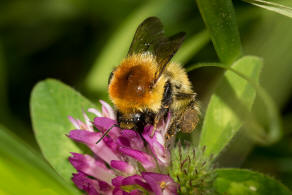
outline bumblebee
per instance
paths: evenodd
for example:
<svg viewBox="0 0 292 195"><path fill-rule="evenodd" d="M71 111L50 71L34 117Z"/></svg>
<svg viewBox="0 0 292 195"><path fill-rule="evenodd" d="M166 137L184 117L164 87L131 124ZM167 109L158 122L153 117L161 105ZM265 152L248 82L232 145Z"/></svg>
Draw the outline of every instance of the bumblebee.
<svg viewBox="0 0 292 195"><path fill-rule="evenodd" d="M170 111L172 116L169 128L166 135L168 139L178 131L190 133L195 128L198 121L198 115L199 111L196 100L196 94L193 92L191 84L184 69L178 64L170 61L181 45L185 37L185 33L181 32L170 37L165 36L162 23L157 17L150 17L145 20L138 26L126 58L122 61L120 65L113 70L109 78L108 85L109 96L114 104L117 111L117 118L118 126L123 129L133 129L141 133L145 124L152 124L155 128L159 121L165 118Z"/></svg>

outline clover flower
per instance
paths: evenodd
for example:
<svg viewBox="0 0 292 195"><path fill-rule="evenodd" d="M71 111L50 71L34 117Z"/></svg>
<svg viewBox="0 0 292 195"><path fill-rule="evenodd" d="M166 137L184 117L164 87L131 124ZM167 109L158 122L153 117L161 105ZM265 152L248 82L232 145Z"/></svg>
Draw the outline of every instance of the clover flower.
<svg viewBox="0 0 292 195"><path fill-rule="evenodd" d="M88 111L96 115L93 122L89 120L88 116L84 113L85 122L69 117L70 120L76 129L71 131L68 136L73 140L84 144L92 151L92 155L86 154L73 153L69 160L78 172L73 174L72 180L78 188L86 192L91 195L98 194L146 194L156 194L158 195L177 194L179 186L168 174L168 168L170 165L170 151L167 149L165 141L165 134L169 124L171 116L170 113L165 121L161 121L156 130L153 136L150 136L154 127L150 125L145 126L142 135L133 130L122 130L117 127L113 127L107 136L97 144L96 143L110 127L117 123L114 110L105 101L100 101L102 105L102 112L91 108ZM100 131L94 131L95 128Z"/></svg>

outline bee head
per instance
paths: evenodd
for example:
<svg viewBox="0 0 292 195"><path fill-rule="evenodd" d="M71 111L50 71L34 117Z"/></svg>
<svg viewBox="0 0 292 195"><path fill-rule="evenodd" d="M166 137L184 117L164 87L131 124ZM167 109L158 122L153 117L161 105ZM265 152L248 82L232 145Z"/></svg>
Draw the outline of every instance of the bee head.
<svg viewBox="0 0 292 195"><path fill-rule="evenodd" d="M145 121L144 115L143 113L139 113L123 114L118 112L117 117L118 122L121 129L132 129L137 130L143 128Z"/></svg>

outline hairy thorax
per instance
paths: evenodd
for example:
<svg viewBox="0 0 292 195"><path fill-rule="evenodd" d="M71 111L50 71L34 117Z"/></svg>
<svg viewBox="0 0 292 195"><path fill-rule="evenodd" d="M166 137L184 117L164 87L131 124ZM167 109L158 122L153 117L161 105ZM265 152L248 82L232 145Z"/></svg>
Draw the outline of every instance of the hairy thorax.
<svg viewBox="0 0 292 195"><path fill-rule="evenodd" d="M125 113L129 112L138 111L142 111L147 108L157 112L160 107L163 90L163 84L164 76L159 80L154 87L152 86L155 75L157 65L155 60L152 55L148 54L136 54L138 55L133 55L123 60L119 67L114 71L114 76L109 86L109 93L110 97L119 110Z"/></svg>

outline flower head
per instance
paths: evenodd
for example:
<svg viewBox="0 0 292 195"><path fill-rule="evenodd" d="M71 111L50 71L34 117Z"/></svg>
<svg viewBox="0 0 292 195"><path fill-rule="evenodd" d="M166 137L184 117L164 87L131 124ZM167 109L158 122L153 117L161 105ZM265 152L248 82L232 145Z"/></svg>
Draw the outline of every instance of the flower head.
<svg viewBox="0 0 292 195"><path fill-rule="evenodd" d="M97 116L92 123L84 112L85 123L70 116L69 118L76 129L69 132L68 137L75 141L85 144L93 153L93 155L73 153L69 160L78 172L74 173L72 179L78 188L90 194L145 194L145 193L166 195L169 194L176 194L179 186L168 174L168 168L170 165L170 153L166 146L165 139L165 134L168 127L171 115L169 114L166 121L161 121L152 137L153 126L149 125L145 126L143 133L141 135L133 130L122 130L117 127L113 127L107 136L97 144L96 143L110 127L117 123L114 110L105 102L101 101L102 105L102 112L92 108L87 110ZM94 131L94 127L100 131Z"/></svg>

